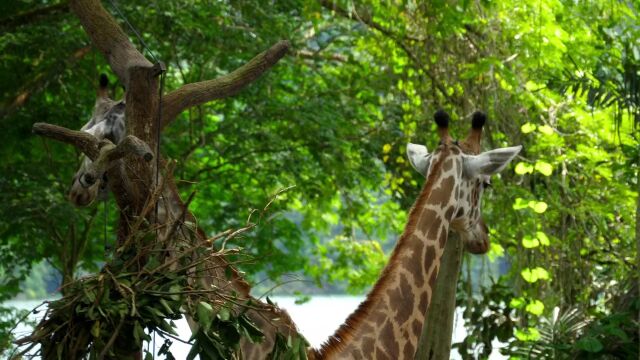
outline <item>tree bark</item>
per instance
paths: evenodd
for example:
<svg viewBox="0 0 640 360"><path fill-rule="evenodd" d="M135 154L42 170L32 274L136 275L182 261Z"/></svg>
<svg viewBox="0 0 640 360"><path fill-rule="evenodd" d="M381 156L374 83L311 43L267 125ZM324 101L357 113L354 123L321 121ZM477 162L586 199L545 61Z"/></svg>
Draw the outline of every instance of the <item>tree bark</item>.
<svg viewBox="0 0 640 360"><path fill-rule="evenodd" d="M94 46L103 54L126 89L129 89L129 76L128 69L135 67L151 67L152 65L132 44L127 36L122 30L113 18L105 9L102 5L99 0L71 0L70 5L72 10L77 16Z"/></svg>
<svg viewBox="0 0 640 360"><path fill-rule="evenodd" d="M416 360L446 360L450 359L451 344L456 305L456 289L464 252L464 245L457 234L450 232L441 261L440 268L432 297L432 301L425 315L425 321L415 357Z"/></svg>

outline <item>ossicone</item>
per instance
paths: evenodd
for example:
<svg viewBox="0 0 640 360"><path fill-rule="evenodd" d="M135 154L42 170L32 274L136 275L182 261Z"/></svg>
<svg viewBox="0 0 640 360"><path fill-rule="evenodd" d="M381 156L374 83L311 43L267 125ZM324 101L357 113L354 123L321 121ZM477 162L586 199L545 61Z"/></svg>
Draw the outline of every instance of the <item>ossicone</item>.
<svg viewBox="0 0 640 360"><path fill-rule="evenodd" d="M102 73L100 76L99 80L99 84L101 88L104 88L108 86L109 82L108 78L106 74Z"/></svg>
<svg viewBox="0 0 640 360"><path fill-rule="evenodd" d="M450 117L448 113L441 109L440 109L436 111L434 115L434 119L436 123L439 128L448 128L450 119Z"/></svg>
<svg viewBox="0 0 640 360"><path fill-rule="evenodd" d="M473 113L472 118L472 128L475 129L482 129L486 122L487 118L486 114L480 111L477 111Z"/></svg>

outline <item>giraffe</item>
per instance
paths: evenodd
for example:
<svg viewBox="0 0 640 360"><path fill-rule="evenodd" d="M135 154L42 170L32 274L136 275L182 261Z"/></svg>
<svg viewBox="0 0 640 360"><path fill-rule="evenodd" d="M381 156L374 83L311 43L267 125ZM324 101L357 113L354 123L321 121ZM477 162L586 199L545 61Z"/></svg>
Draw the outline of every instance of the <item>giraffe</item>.
<svg viewBox="0 0 640 360"><path fill-rule="evenodd" d="M252 304L245 309L238 305L237 312L246 311L248 316L262 332L264 336L263 341L259 343L253 343L243 336L240 341L239 358L246 359L266 359L271 357L279 334L285 341L299 338L304 344L308 344L306 340L299 332L293 321L285 310L255 298L250 294L251 286L243 278L238 270L223 257L213 257L214 266L208 277L202 277L203 286L214 286L225 292L226 296L236 297L238 303L246 302ZM100 140L107 139L116 144L120 143L126 136L125 117L125 100L115 101L108 96L108 78L103 73L100 77L96 100L91 118L81 129ZM86 172L91 162L89 158L83 155L81 166L74 175L68 197L73 204L79 207L89 206L95 199L107 196L106 177L103 173L95 182L85 179ZM159 201L158 222L163 223L177 218L183 214L184 208L174 183L169 183L163 191ZM204 239L208 238L202 229L196 228L198 238ZM197 223L191 214L186 214L187 219L192 223ZM227 269L232 275L231 281L227 280ZM190 328L195 329L197 324L190 322Z"/></svg>
<svg viewBox="0 0 640 360"><path fill-rule="evenodd" d="M109 98L108 93L108 79L106 75L102 74L100 78L99 86L93 112L91 118L81 129L100 140L107 139L116 144L120 143L126 135L125 124L125 100L115 101ZM74 176L71 185L68 195L70 202L79 207L88 206L97 198L104 198L107 192L106 181L106 176L102 176L94 182L88 182L84 175L92 161L89 158L83 155L80 167Z"/></svg>
<svg viewBox="0 0 640 360"><path fill-rule="evenodd" d="M488 186L490 176L504 169L520 150L521 146L503 148L480 153L480 139L486 116L479 112L473 114L471 132L463 142L453 141L448 132L449 114L440 110L434 115L441 143L432 154L424 146L409 143L407 147L407 155L413 167L426 178L426 182L409 215L408 223L399 239L381 276L365 299L338 330L318 350L310 350L310 359L413 359L423 325L425 313L429 305L449 229L458 232L468 251L479 254L488 252L488 230L481 217L480 208L483 190Z"/></svg>

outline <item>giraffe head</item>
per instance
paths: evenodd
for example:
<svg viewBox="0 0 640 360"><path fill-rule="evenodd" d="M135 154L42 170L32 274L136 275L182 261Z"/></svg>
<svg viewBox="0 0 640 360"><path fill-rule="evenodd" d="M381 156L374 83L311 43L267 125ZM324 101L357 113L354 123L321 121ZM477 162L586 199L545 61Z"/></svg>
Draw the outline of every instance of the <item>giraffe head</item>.
<svg viewBox="0 0 640 360"><path fill-rule="evenodd" d="M481 200L483 192L490 184L490 177L504 169L509 163L521 150L521 146L501 148L480 153L480 140L486 117L483 113L477 112L473 114L471 131L463 142L453 141L449 134L448 129L449 118L448 114L441 110L435 113L435 117L441 142L434 152L429 153L425 146L408 143L407 150L409 159L414 168L423 176L428 177L434 164L438 163L445 174L449 172L456 178L454 192L455 202L451 219L451 228L458 233L463 240L467 251L478 254L486 253L489 249L488 230L481 216ZM447 203L442 206L451 206Z"/></svg>
<svg viewBox="0 0 640 360"><path fill-rule="evenodd" d="M124 101L114 101L108 97L108 78L103 74L100 78L100 85L97 92L96 101L92 115L89 121L80 130L91 134L99 140L107 139L116 144L123 140L125 136L125 126L124 122L125 106ZM93 179L86 175L87 170L93 161L83 155L81 165L73 177L70 189L68 195L69 200L76 206L89 206L98 196L103 197L107 194L106 178L104 174L97 179Z"/></svg>

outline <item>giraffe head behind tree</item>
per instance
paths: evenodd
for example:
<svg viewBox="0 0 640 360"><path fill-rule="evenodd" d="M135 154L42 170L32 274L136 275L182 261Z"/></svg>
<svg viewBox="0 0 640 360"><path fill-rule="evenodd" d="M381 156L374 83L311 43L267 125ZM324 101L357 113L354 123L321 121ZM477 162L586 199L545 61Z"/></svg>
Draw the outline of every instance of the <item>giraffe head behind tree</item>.
<svg viewBox="0 0 640 360"><path fill-rule="evenodd" d="M90 119L80 130L91 134L99 140L107 139L116 144L122 141L126 135L125 130L125 104L123 100L119 101L115 101L109 98L108 93L108 79L103 73L100 78L100 85L97 91L96 101L92 115ZM83 155L81 165L77 172L74 175L68 195L69 200L76 206L89 206L96 198L107 196L106 180L104 174L98 179L88 179L86 175L87 168L91 164L91 160L87 157Z"/></svg>
<svg viewBox="0 0 640 360"><path fill-rule="evenodd" d="M449 230L459 232L469 251L482 254L488 250L488 230L481 217L480 210L482 192L489 183L490 176L505 168L520 150L520 146L504 148L480 153L480 137L487 116L480 113L473 114L472 127L469 135L463 142L453 141L448 132L449 116L443 111L438 111L435 115L441 142L433 153L429 153L424 145L408 144L407 151L411 164L426 178L426 182L409 215L408 222L379 279L360 306L319 350L312 352L314 359L413 359L424 321L424 316L430 302Z"/></svg>

